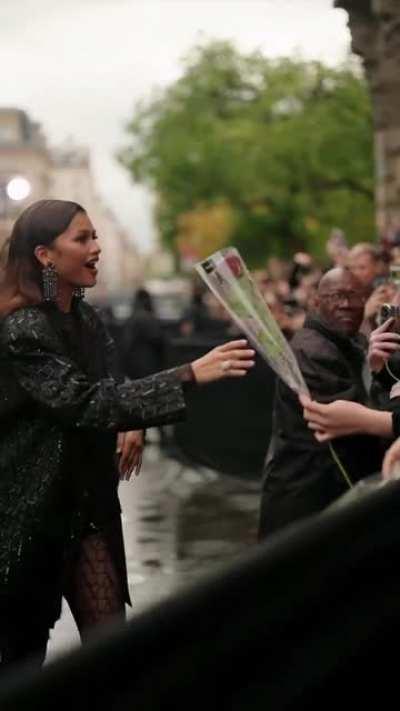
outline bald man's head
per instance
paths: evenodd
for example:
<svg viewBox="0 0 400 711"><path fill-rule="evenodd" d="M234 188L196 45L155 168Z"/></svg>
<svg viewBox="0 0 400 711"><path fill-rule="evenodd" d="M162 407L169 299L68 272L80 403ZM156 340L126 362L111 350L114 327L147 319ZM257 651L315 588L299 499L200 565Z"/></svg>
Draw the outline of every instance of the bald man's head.
<svg viewBox="0 0 400 711"><path fill-rule="evenodd" d="M363 318L365 298L365 288L355 276L347 268L337 267L327 272L321 279L319 284L316 305L317 311L328 327L345 335L354 335L360 328Z"/></svg>

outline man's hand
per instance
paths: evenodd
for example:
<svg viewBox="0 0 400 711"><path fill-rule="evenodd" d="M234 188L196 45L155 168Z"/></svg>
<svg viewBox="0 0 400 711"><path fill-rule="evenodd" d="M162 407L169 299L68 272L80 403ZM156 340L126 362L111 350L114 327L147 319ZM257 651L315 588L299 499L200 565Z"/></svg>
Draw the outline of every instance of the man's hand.
<svg viewBox="0 0 400 711"><path fill-rule="evenodd" d="M367 300L364 309L364 318L369 319L375 319L382 305L386 303L393 303L394 297L396 289L392 283L385 283L376 288Z"/></svg>
<svg viewBox="0 0 400 711"><path fill-rule="evenodd" d="M368 352L368 362L371 372L380 372L383 368L390 357L394 352L400 349L400 334L387 330L393 325L394 319L390 318L371 333Z"/></svg>
<svg viewBox="0 0 400 711"><path fill-rule="evenodd" d="M120 455L119 462L119 469L120 479L129 481L133 472L138 476L140 472L144 446L144 432L141 430L137 431L131 431L118 433L116 453Z"/></svg>

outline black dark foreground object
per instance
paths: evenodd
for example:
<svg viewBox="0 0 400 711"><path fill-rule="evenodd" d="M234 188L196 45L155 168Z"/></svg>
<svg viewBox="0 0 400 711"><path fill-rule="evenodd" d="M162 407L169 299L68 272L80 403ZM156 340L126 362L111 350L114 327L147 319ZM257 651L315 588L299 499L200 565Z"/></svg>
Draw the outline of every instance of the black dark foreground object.
<svg viewBox="0 0 400 711"><path fill-rule="evenodd" d="M0 711L54 711L62 708L149 711L174 708L255 711L290 709L324 710L371 707L385 708L389 699L398 695L400 631L400 483L394 482L342 509L327 512L275 536L233 567L141 615L126 627L47 667L42 673L32 674L19 670L1 685L0 692Z"/></svg>

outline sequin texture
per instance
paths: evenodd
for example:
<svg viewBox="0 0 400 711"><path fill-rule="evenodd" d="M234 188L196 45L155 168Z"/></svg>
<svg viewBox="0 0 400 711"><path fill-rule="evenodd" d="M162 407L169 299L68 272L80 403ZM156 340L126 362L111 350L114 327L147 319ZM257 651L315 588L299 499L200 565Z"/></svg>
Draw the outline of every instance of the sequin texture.
<svg viewBox="0 0 400 711"><path fill-rule="evenodd" d="M38 597L55 618L59 609L63 563L70 548L87 522L88 510L100 511L90 498L103 481L103 498L107 499L107 467L112 455L116 432L169 423L184 417L185 405L180 369L174 369L137 381L119 379L113 369L113 345L96 313L87 303L81 301L76 307L92 367L89 373L80 366L78 354L72 353L62 336L62 318L54 305L31 306L18 310L3 320L0 336L0 613L26 596ZM95 472L89 471L87 452L91 450L98 458ZM94 476L101 480L98 487L93 486Z"/></svg>

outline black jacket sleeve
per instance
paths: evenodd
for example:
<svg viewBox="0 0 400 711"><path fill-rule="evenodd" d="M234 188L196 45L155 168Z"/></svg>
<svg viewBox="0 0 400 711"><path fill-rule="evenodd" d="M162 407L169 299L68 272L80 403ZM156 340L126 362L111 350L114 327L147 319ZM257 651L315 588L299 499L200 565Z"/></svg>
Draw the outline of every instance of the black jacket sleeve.
<svg viewBox="0 0 400 711"><path fill-rule="evenodd" d="M301 371L312 396L318 401L322 403L328 403L338 399L353 400L360 401L360 382L356 378L352 377L352 373L347 363L345 362L336 349L332 351L326 348L325 350L307 352L305 348L296 348L295 352Z"/></svg>
<svg viewBox="0 0 400 711"><path fill-rule="evenodd" d="M173 369L136 381L126 379L120 382L111 376L92 382L69 357L43 311L36 307L28 307L17 311L6 318L1 329L0 344L3 356L8 363L15 379L28 398L33 401L50 416L70 427L121 431L169 423L182 419L185 411L185 404L181 369Z"/></svg>

